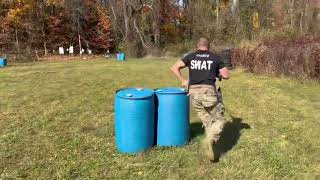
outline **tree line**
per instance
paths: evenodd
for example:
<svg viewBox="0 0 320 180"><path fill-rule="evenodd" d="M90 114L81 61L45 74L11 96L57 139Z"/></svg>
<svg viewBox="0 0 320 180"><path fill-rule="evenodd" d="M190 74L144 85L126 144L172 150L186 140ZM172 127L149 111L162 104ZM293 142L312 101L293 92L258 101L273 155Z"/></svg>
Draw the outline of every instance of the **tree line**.
<svg viewBox="0 0 320 180"><path fill-rule="evenodd" d="M16 54L44 56L54 53L59 46L69 47L74 45L76 53L83 49L92 49L94 53L99 54L109 51L113 52L124 51L130 56L143 56L147 54L162 55L164 50L169 50L165 47L176 46L179 51L186 51L196 39L202 36L208 37L216 45L238 44L243 41L260 41L275 40L308 34L319 35L320 29L319 12L320 4L319 0L192 0L62 0L0 0L0 54Z"/></svg>

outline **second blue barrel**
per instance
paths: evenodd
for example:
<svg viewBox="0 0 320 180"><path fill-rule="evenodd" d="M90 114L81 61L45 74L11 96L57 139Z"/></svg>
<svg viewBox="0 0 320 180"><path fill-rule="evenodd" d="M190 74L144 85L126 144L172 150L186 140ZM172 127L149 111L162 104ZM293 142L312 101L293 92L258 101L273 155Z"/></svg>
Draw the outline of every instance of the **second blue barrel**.
<svg viewBox="0 0 320 180"><path fill-rule="evenodd" d="M1 58L0 56L0 67L5 67L7 64L7 60L5 58Z"/></svg>
<svg viewBox="0 0 320 180"><path fill-rule="evenodd" d="M190 134L189 111L189 96L187 96L187 92L183 89L179 88L161 88L156 90L157 102L158 100L157 107L158 114L157 117L157 146L181 146L187 144L190 138Z"/></svg>
<svg viewBox="0 0 320 180"><path fill-rule="evenodd" d="M117 53L116 55L117 61L125 61L126 58L125 53Z"/></svg>
<svg viewBox="0 0 320 180"><path fill-rule="evenodd" d="M154 91L150 89L134 88L130 88L117 91L115 99L115 124L116 146L118 150L123 153L135 154L136 153L142 152L152 147L154 143L155 114L155 105Z"/></svg>

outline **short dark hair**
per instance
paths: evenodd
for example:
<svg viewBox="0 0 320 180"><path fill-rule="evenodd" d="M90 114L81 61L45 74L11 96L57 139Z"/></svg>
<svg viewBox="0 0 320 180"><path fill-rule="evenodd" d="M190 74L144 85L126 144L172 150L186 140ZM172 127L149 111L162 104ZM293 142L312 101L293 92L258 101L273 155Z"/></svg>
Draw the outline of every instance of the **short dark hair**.
<svg viewBox="0 0 320 180"><path fill-rule="evenodd" d="M198 40L197 45L198 46L203 46L208 48L209 50L210 46L210 43L208 39L209 38L202 37Z"/></svg>

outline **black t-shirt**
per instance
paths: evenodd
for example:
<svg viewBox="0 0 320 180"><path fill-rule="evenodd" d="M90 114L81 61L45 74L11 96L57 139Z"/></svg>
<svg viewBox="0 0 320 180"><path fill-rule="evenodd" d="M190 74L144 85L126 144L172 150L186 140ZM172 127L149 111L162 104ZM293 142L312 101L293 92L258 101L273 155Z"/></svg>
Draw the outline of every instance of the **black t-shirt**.
<svg viewBox="0 0 320 180"><path fill-rule="evenodd" d="M207 85L215 85L216 78L219 74L219 70L225 67L219 56L209 51L201 51L199 50L186 56L181 60L185 63L185 65L189 67L189 80L190 85L202 84Z"/></svg>

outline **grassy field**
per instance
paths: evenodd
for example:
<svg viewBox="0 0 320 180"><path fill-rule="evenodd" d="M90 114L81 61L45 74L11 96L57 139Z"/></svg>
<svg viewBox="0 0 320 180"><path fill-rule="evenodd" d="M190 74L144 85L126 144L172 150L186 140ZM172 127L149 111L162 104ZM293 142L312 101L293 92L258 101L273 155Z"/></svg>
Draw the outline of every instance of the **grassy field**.
<svg viewBox="0 0 320 180"><path fill-rule="evenodd" d="M201 124L193 112L191 121L192 137L189 145L179 148L153 148L143 156L124 155L117 153L115 148L113 99L115 91L120 88L138 86L154 88L180 85L168 70L173 60L130 60L126 62L101 60L59 62L51 63L40 63L7 67L0 70L0 179L20 178L35 179L190 179L284 179L320 176L320 85L313 83L302 84L293 80L260 75L258 76L237 70L232 72L232 79L220 83L223 89L228 121L219 144L219 149L223 154L218 163L213 164L206 160L199 149L200 142L203 138Z"/></svg>

